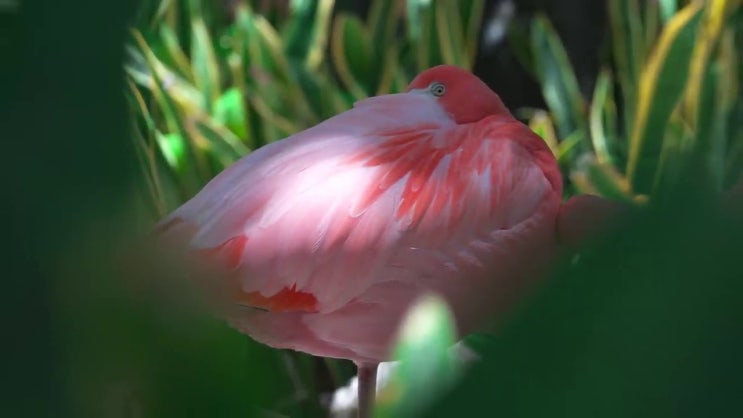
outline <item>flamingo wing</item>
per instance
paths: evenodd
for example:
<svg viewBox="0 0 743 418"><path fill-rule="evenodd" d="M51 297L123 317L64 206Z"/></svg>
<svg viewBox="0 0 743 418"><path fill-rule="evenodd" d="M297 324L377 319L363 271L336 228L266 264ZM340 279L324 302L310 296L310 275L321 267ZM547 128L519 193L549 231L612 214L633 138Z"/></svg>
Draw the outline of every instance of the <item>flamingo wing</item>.
<svg viewBox="0 0 743 418"><path fill-rule="evenodd" d="M389 135L379 134L380 126L432 136L442 124L451 123L439 108L423 97L407 94L373 97L358 103L354 108L307 130L266 146L248 155L217 176L198 194L160 222L160 229L165 235L188 230L188 247L221 262L238 282L238 296L245 304L274 311L324 312L338 308L369 286L379 265L385 261L402 231L399 223L389 217L395 203L392 189L376 192L371 200L365 190L381 190L376 182L383 174L384 166L363 164L356 157L390 139ZM408 117L401 121L401 113Z"/></svg>
<svg viewBox="0 0 743 418"><path fill-rule="evenodd" d="M397 279L389 266L397 267L407 278L441 273L441 266L450 266L453 273L465 265L478 264L489 250L489 232L513 227L533 215L546 197L559 196L542 167L534 163L532 151L515 140L524 134L516 123L491 130L493 123L458 128L431 100L411 94L371 97L352 109L306 131L260 149L241 160L211 181L200 193L161 222L164 230L173 230L178 224L193 229L189 246L222 261L238 283L238 297L244 304L277 312L331 312L348 303L377 282Z"/></svg>

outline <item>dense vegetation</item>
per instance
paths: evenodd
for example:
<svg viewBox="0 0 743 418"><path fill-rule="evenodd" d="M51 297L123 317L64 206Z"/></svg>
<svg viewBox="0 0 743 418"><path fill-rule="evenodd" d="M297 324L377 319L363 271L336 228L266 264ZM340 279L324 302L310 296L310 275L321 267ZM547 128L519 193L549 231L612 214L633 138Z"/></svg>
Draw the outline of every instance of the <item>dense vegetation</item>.
<svg viewBox="0 0 743 418"><path fill-rule="evenodd" d="M12 340L27 342L34 350L12 344L18 395L7 407L11 415L136 416L265 416L318 417L327 415L327 396L354 373L349 363L268 349L188 306L179 277L160 265L140 241L132 252L131 241L242 155L349 108L358 98L402 90L416 72L442 62L484 69L483 33L494 21L495 1L376 0L365 2L323 0L259 1L141 0L135 11L121 0L106 11L95 7L63 8L41 1L28 1L11 12L19 17L9 33L18 35L6 54L15 65L4 82L8 140L3 167L8 199L9 284L23 296L11 306ZM380 397L382 416L407 416L426 409L429 416L693 416L731 413L739 404L742 342L741 319L743 212L728 192L743 176L743 9L737 0L606 0L606 23L593 75L575 71L582 57L571 56L547 15L539 13L512 20L498 49L508 49L514 76L530 78L541 94L532 106L511 109L548 143L560 162L569 194L592 193L627 203L633 210L624 225L557 267L553 279L505 323L498 336L477 335L466 341L483 357L480 365L460 376L439 353L451 343L445 311L430 308L443 319L428 341L402 341L398 352L412 360L428 349L430 361L413 361L398 372L390 389ZM441 393L433 401L420 393Z"/></svg>

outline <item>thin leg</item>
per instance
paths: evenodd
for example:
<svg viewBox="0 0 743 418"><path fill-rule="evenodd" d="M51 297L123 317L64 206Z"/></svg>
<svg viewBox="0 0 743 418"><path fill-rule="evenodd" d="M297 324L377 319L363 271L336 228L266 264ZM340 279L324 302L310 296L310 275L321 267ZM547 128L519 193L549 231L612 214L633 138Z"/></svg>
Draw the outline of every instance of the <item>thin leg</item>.
<svg viewBox="0 0 743 418"><path fill-rule="evenodd" d="M357 363L358 379L358 418L371 418L372 416L376 393L377 363Z"/></svg>

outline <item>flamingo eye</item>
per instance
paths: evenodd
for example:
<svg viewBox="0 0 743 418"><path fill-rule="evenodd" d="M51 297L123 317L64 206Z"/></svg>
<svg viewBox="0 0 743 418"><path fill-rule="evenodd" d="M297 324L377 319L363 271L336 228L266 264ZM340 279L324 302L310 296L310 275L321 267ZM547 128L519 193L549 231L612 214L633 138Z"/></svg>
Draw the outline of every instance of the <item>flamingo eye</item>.
<svg viewBox="0 0 743 418"><path fill-rule="evenodd" d="M437 97L439 97L443 96L446 90L445 85L439 82L435 82L430 85L429 89L432 94Z"/></svg>

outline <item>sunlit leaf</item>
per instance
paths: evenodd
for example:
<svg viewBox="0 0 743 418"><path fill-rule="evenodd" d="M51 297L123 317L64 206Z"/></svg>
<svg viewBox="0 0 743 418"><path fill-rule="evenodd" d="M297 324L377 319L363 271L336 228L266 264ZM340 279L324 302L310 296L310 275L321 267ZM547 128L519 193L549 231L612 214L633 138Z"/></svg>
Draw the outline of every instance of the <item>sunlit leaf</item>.
<svg viewBox="0 0 743 418"><path fill-rule="evenodd" d="M613 80L610 73L605 69L599 73L596 83L590 109L590 132L593 148L600 163L616 165L617 161L612 152L612 148L617 140L616 106L614 102L612 84Z"/></svg>
<svg viewBox="0 0 743 418"><path fill-rule="evenodd" d="M231 88L225 92L216 102L214 106L214 114L215 120L225 125L236 135L240 138L247 138L246 112L244 100L241 91L235 88Z"/></svg>
<svg viewBox="0 0 743 418"><path fill-rule="evenodd" d="M537 111L529 120L529 127L546 142L553 154L557 156L559 151L559 146L557 136L551 119L547 113L543 111Z"/></svg>
<svg viewBox="0 0 743 418"><path fill-rule="evenodd" d="M173 133L163 134L158 132L156 136L157 142L162 154L165 158L170 166L177 171L181 171L184 166L184 161L186 154L187 146L183 137L177 133Z"/></svg>

